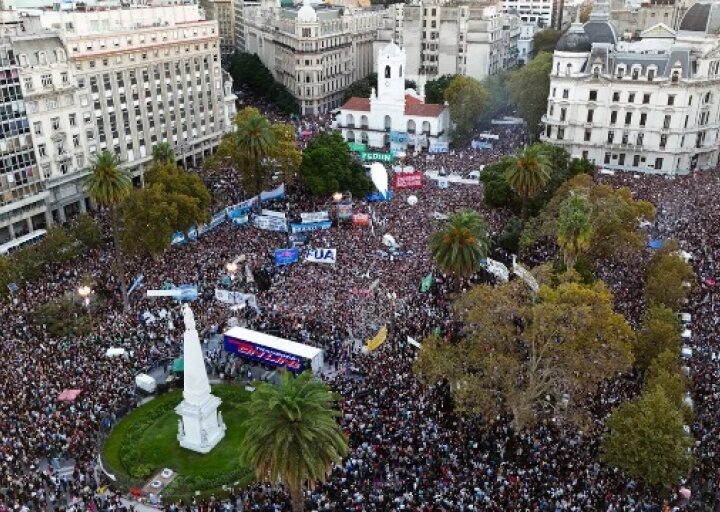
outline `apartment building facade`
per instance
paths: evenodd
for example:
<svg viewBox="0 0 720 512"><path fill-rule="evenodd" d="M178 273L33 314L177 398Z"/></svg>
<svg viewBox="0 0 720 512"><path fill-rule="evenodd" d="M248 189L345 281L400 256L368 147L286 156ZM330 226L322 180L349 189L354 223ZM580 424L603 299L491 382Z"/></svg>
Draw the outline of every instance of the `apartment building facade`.
<svg viewBox="0 0 720 512"><path fill-rule="evenodd" d="M122 163L140 181L144 165L151 160L152 146L163 140L173 145L177 159L190 168L195 166L216 147L223 133L231 129L235 107L230 78L220 67L220 45L217 22L204 20L198 6L181 6L80 12L47 12L22 16L23 32L4 38L12 50L34 161L27 160L32 176L24 178L26 192L4 206L8 210L4 221L0 209L0 241L17 237L30 218L32 230L41 228L40 212L46 225L59 222L89 207L82 185L93 157L100 150L107 149L118 154ZM37 206L37 210L25 208L26 201ZM19 189L18 180L13 177L14 189Z"/></svg>

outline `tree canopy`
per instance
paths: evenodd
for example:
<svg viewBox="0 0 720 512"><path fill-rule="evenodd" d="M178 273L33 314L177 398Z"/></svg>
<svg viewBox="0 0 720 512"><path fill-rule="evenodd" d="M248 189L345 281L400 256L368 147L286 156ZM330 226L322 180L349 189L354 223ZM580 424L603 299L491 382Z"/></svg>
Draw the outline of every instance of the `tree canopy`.
<svg viewBox="0 0 720 512"><path fill-rule="evenodd" d="M243 187L248 195L254 195L271 186L274 180L289 184L293 181L302 157L296 145L294 129L291 125L281 124L271 124L256 108L246 107L236 115L235 123L237 130L224 135L216 152L206 165L212 168L226 167L231 166L239 170Z"/></svg>
<svg viewBox="0 0 720 512"><path fill-rule="evenodd" d="M313 485L316 481L325 479L333 463L340 463L348 451L347 440L336 420L339 414L334 405L336 398L322 381L314 379L309 371L296 377L283 370L278 386L261 382L252 394L247 409L248 415L243 425L247 428L241 447L241 462L254 470L258 480L273 482L280 481L288 487L291 495L293 512L301 512L304 508L303 487L307 484Z"/></svg>
<svg viewBox="0 0 720 512"><path fill-rule="evenodd" d="M522 218L526 217L528 200L542 192L550 180L551 164L545 145L535 144L524 149L514 157L510 157L506 175L507 183L513 191L522 200Z"/></svg>
<svg viewBox="0 0 720 512"><path fill-rule="evenodd" d="M163 184L156 184L134 192L123 204L119 210L122 223L120 239L123 249L130 254L147 255L155 257L159 256L170 246L173 234L177 231L176 226L185 220L179 217L178 205L170 199L170 195L165 190Z"/></svg>
<svg viewBox="0 0 720 512"><path fill-rule="evenodd" d="M590 214L590 207L587 198L579 194L573 194L561 203L558 216L557 242L563 253L565 266L568 270L574 268L578 257L589 248L592 229Z"/></svg>
<svg viewBox="0 0 720 512"><path fill-rule="evenodd" d="M511 102L516 106L519 114L526 122L531 140L535 140L539 132L541 119L547 109L547 104L550 82L549 78L552 65L552 54L543 50L526 65L510 74L507 83Z"/></svg>
<svg viewBox="0 0 720 512"><path fill-rule="evenodd" d="M431 235L429 245L434 262L443 272L460 277L469 277L479 271L481 260L487 256L489 249L488 226L477 212L470 210L461 210L450 217L446 225Z"/></svg>
<svg viewBox="0 0 720 512"><path fill-rule="evenodd" d="M481 285L475 287L459 299L453 308L456 316L463 326L463 336L460 340L446 341L434 336L424 341L416 363L418 376L430 384L447 378L456 405L461 412L479 413L488 418L503 412L512 413L515 427L522 430L548 414L579 422L584 420L583 401L594 393L598 382L628 368L632 361L631 347L634 340L634 333L621 314L614 312L612 294L600 281L588 286L573 282L564 282L555 288L543 285L535 299L523 282L518 280L497 286Z"/></svg>
<svg viewBox="0 0 720 512"><path fill-rule="evenodd" d="M684 431L682 415L661 389L657 387L644 393L639 399L625 403L616 408L607 422L608 433L603 440L601 450L602 459L607 463L621 469L631 476L650 486L672 485L687 475L693 465L693 460L690 449L694 442L692 437Z"/></svg>
<svg viewBox="0 0 720 512"><path fill-rule="evenodd" d="M298 114L300 109L296 99L284 85L275 81L272 74L256 54L237 52L230 58L229 71L233 79L234 84L247 87L253 93L270 101L287 114Z"/></svg>
<svg viewBox="0 0 720 512"><path fill-rule="evenodd" d="M425 99L427 103L439 104L443 104L445 100L445 91L450 83L459 75L444 75L434 80L427 81L425 85Z"/></svg>
<svg viewBox="0 0 720 512"><path fill-rule="evenodd" d="M690 264L684 261L678 253L679 248L676 242L666 242L665 246L654 254L648 267L645 291L646 297L651 304L663 305L672 310L677 311L683 302L689 296L695 278L695 274Z"/></svg>
<svg viewBox="0 0 720 512"><path fill-rule="evenodd" d="M198 174L187 171L177 166L173 163L159 163L152 166L146 173L146 188L160 187L154 196L162 195L164 201L174 207L177 212L175 219L172 224L173 230L186 232L193 227L208 223L210 215L211 196Z"/></svg>
<svg viewBox="0 0 720 512"><path fill-rule="evenodd" d="M536 55L542 52L546 52L553 53L558 42L563 33L562 31L552 28L548 28L536 32L533 37L533 50Z"/></svg>
<svg viewBox="0 0 720 512"><path fill-rule="evenodd" d="M444 96L448 103L450 116L454 126L452 132L453 141L458 144L463 144L470 140L474 128L484 111L488 98L488 93L480 82L471 77L461 75L453 78L446 88Z"/></svg>
<svg viewBox="0 0 720 512"><path fill-rule="evenodd" d="M304 184L313 195L326 198L336 192L350 191L354 197L363 198L373 190L373 186L363 166L353 159L346 142L339 133L324 132L312 139L303 153L300 169L300 175Z"/></svg>
<svg viewBox="0 0 720 512"><path fill-rule="evenodd" d="M681 327L680 322L675 312L662 305L651 305L646 312L642 327L639 332L634 350L636 364L643 371L647 369L658 355L667 350L678 355L680 351L680 341Z"/></svg>

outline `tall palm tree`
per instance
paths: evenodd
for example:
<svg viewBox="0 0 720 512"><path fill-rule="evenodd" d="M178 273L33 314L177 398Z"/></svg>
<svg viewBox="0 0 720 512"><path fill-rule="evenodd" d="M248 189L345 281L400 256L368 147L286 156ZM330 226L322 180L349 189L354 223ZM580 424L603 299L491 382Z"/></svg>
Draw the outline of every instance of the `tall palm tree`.
<svg viewBox="0 0 720 512"><path fill-rule="evenodd" d="M488 231L486 223L478 213L471 210L464 209L459 211L450 218L446 227L431 236L429 244L432 257L438 267L443 271L461 278L472 276L480 267L481 260L487 256L489 247Z"/></svg>
<svg viewBox="0 0 720 512"><path fill-rule="evenodd" d="M592 228L589 202L585 196L578 194L572 194L562 202L559 209L557 229L557 242L563 252L565 265L568 270L575 267L578 256L589 248L592 234Z"/></svg>
<svg viewBox="0 0 720 512"><path fill-rule="evenodd" d="M281 481L290 491L293 512L302 512L304 508L304 497L303 488L305 484L325 479L333 463L339 463L348 451L347 440L336 420L340 413L332 407L335 397L324 383L315 380L310 372L305 372L296 377L285 371L280 373L280 381L278 385L262 383L255 390L247 407L248 416L243 425L247 428L241 447L241 462L254 470L258 480Z"/></svg>
<svg viewBox="0 0 720 512"><path fill-rule="evenodd" d="M85 188L90 198L98 204L109 208L115 252L115 262L120 283L124 308L129 310L129 303L123 256L119 241L119 235L116 214L116 208L123 200L129 196L132 189L132 180L129 172L119 167L119 156L107 150L103 150L95 156L91 164L93 171L85 180Z"/></svg>
<svg viewBox="0 0 720 512"><path fill-rule="evenodd" d="M506 177L508 184L515 193L522 198L522 218L525 219L527 215L527 203L529 198L533 197L543 190L549 181L551 164L544 147L540 144L535 144L528 147L511 160L511 164L507 172Z"/></svg>
<svg viewBox="0 0 720 512"><path fill-rule="evenodd" d="M160 142L154 146L152 152L152 159L154 163L160 163L175 164L176 162L174 151L171 145L167 142Z"/></svg>
<svg viewBox="0 0 720 512"><path fill-rule="evenodd" d="M249 174L248 178L255 188L252 192L258 194L262 191L269 170L264 161L270 153L275 143L275 137L270 124L258 111L241 112L238 118L236 137L238 149L246 161L246 170Z"/></svg>

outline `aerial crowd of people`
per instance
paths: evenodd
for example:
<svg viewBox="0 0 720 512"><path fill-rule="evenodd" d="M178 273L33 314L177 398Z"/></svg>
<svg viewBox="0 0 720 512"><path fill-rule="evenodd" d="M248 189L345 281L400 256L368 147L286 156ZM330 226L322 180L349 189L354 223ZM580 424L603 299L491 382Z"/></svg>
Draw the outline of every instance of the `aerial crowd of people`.
<svg viewBox="0 0 720 512"><path fill-rule="evenodd" d="M446 190L427 180L421 190L398 190L391 201L370 204L356 198L353 211L370 215L373 226L338 225L308 234L308 247L337 249L337 261L333 266L301 262L283 267L273 266L273 250L288 246L288 234L225 223L191 243L172 247L160 258L134 258L127 262L127 278L143 275L142 286L130 293L131 309L124 312L109 244L61 267L49 268L39 281L25 284L2 300L0 347L5 357L0 372L0 511L63 510L131 510L133 505L98 469L98 439L138 402L133 378L177 357L182 349L181 314L176 302L145 298L144 290L164 287L165 283L197 285L201 293L193 308L203 336L222 330L233 313L211 293L226 278L228 261L240 261L252 271L269 275L269 287L254 287L260 310L245 319L252 328L323 347L327 364L323 377L342 397L340 422L349 439L350 454L323 482L305 492L308 511L621 511L708 510L720 503L720 421L720 367L720 321L714 302L720 252L719 171L706 171L671 179L653 176L598 176L598 180L630 188L636 197L652 201L659 213L647 236L676 239L691 256L698 279L686 309L692 316L692 356L688 360L696 416L690 427L695 437L696 467L686 480L661 497L597 459L602 423L614 406L638 392L631 375L602 385L592 406L596 429L585 433L549 418L528 432L514 432L509 417L473 418L454 414L443 386L424 387L413 375L412 365L418 349L407 338L420 341L433 330L448 334L456 328L449 313L451 283L433 265L426 245L439 217L465 207L480 211L494 236L500 234L512 212L483 207L481 185L451 184ZM92 334L72 338L54 337L34 317L35 306L72 294L89 278L93 281ZM405 163L421 171L442 169L462 175L516 151L525 140L521 130L499 128L500 140L494 150L456 150L451 154L410 156ZM290 511L289 496L279 487L261 483L245 489L233 489L229 497L163 503L165 510ZM617 308L636 325L641 314L644 254L636 261L599 268L598 273L614 291ZM219 209L244 199L234 169L199 170ZM334 201L311 200L290 186L286 198L267 207L288 212L333 211ZM224 354L208 354L209 366L226 377L242 378ZM389 326L389 339L375 352L360 351L365 339L383 325ZM293 120L298 132L318 133L329 126L330 118ZM68 389L81 390L75 401L60 401L57 396ZM128 357L106 357L108 347L125 348ZM391 253L381 239L389 233L400 247ZM432 272L434 285L423 294L419 282ZM68 459L74 465L69 472L58 469ZM691 497L678 493L681 485L691 490ZM417 204L407 202L409 194L417 196Z"/></svg>

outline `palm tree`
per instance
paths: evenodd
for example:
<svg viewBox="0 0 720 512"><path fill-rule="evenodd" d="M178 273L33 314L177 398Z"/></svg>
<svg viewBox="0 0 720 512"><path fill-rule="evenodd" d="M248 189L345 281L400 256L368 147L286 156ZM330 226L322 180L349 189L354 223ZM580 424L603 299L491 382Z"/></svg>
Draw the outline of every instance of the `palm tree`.
<svg viewBox="0 0 720 512"><path fill-rule="evenodd" d="M119 167L119 156L107 150L103 150L95 156L91 164L93 171L85 180L85 189L92 200L98 204L109 208L115 251L115 261L125 310L129 310L129 303L122 251L120 247L116 213L116 208L123 200L129 196L132 188L132 180L129 172Z"/></svg>
<svg viewBox="0 0 720 512"><path fill-rule="evenodd" d="M472 276L480 267L481 260L487 256L489 245L487 226L481 216L475 211L463 209L459 211L450 218L447 226L443 229L434 233L430 238L430 252L437 266L443 271L461 278Z"/></svg>
<svg viewBox="0 0 720 512"><path fill-rule="evenodd" d="M527 203L529 198L533 197L543 190L550 179L550 170L551 164L544 147L540 144L535 144L528 147L523 151L512 159L506 177L508 184L515 193L521 197L522 201L522 218L525 219L527 214Z"/></svg>
<svg viewBox="0 0 720 512"><path fill-rule="evenodd" d="M248 416L243 425L247 428L241 447L241 462L253 469L258 480L280 481L289 489L293 512L302 512L304 508L304 497L303 488L306 483L312 484L316 481L325 479L333 463L339 463L348 451L347 440L335 419L340 413L332 407L335 397L324 383L314 379L311 373L307 371L296 377L283 370L278 386L261 382L253 393L247 408Z"/></svg>
<svg viewBox="0 0 720 512"><path fill-rule="evenodd" d="M160 163L175 164L176 162L174 151L171 145L167 142L160 142L155 145L152 151L152 159L154 163Z"/></svg>
<svg viewBox="0 0 720 512"><path fill-rule="evenodd" d="M255 111L243 111L238 117L236 140L238 149L246 161L246 170L250 182L254 185L255 190L250 192L258 194L262 191L268 172L265 160L270 153L275 142L275 137L270 124L259 112L253 109Z"/></svg>
<svg viewBox="0 0 720 512"><path fill-rule="evenodd" d="M557 235L557 242L563 252L565 265L568 270L575 267L578 256L589 248L592 234L592 228L589 202L585 196L577 194L572 194L561 203L558 214Z"/></svg>

